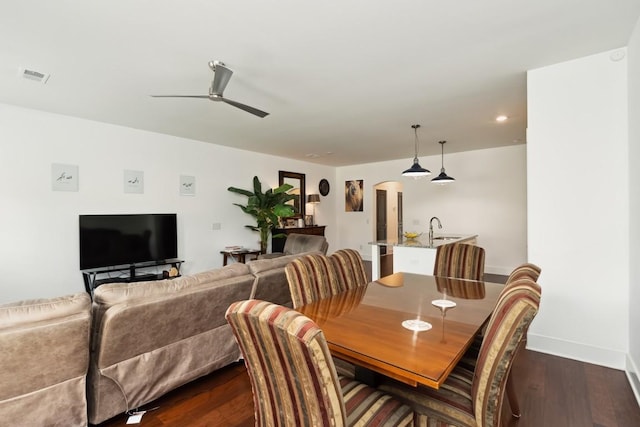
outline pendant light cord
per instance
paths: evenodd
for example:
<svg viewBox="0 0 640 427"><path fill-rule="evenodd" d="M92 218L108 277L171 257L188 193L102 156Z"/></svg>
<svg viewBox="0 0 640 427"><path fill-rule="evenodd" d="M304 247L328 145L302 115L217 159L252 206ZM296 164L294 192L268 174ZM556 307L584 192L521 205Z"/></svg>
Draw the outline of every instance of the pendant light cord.
<svg viewBox="0 0 640 427"><path fill-rule="evenodd" d="M414 163L417 163L418 161L418 142L417 129L421 127L420 126L419 124L417 124L410 126L414 129L415 139L415 148Z"/></svg>

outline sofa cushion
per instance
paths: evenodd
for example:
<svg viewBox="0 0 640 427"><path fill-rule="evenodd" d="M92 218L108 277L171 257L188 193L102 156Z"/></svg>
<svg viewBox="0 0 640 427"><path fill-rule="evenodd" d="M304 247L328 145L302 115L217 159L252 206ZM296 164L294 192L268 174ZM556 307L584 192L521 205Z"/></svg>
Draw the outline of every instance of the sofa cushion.
<svg viewBox="0 0 640 427"><path fill-rule="evenodd" d="M73 295L59 297L48 299L34 299L0 305L0 329L4 329L58 318L62 318L73 315L88 309L90 305L90 297L84 292Z"/></svg>

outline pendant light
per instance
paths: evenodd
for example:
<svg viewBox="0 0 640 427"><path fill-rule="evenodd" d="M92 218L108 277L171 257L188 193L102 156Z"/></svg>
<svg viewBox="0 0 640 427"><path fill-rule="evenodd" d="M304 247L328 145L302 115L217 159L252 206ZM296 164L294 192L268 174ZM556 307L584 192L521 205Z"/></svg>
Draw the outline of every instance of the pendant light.
<svg viewBox="0 0 640 427"><path fill-rule="evenodd" d="M402 176L412 177L416 179L429 175L431 172L428 170L421 167L418 160L418 141L417 130L421 126L418 124L410 126L414 129L415 137L415 155L413 161L413 165L402 173Z"/></svg>
<svg viewBox="0 0 640 427"><path fill-rule="evenodd" d="M433 183L440 184L444 184L448 183L455 182L454 178L447 175L443 164L443 160L444 152L443 153L445 141L439 141L439 144L441 144L442 157L441 170L440 174L436 177L431 180Z"/></svg>

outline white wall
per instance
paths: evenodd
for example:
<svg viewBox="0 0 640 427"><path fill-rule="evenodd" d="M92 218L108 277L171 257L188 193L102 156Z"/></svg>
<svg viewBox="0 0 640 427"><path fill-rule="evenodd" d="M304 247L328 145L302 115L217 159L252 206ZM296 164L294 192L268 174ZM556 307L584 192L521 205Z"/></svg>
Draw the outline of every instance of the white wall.
<svg viewBox="0 0 640 427"><path fill-rule="evenodd" d="M228 186L251 189L253 176L257 175L266 186L278 186L278 170L306 173L307 193L317 192L318 180L326 178L334 185L334 169L305 162L263 155L200 142L0 104L0 180L2 187L0 198L0 303L29 298L41 298L67 294L84 290L78 259L78 215L94 213L134 213L173 212L178 213L179 255L184 260L183 273L192 273L220 266L222 261L219 251L226 245L236 244L258 248L259 235L243 227L253 223L253 218L241 212L232 202L244 203L247 199L227 191ZM79 192L54 192L51 188L51 163L79 165ZM336 230L333 219L335 194L324 198L316 209L319 224L327 225L327 235L330 244L335 248ZM123 189L123 173L125 169L144 171L144 194L124 194ZM178 182L180 174L196 176L196 195L191 197L180 196ZM212 223L221 223L221 230L212 230Z"/></svg>
<svg viewBox="0 0 640 427"><path fill-rule="evenodd" d="M629 359L627 363L627 370L638 401L640 402L640 381L638 377L640 366L640 309L640 261L640 209L640 192L638 188L640 181L640 18L637 23L628 47L628 73L629 95L629 169L630 175L629 179L630 217L630 271L629 308L630 317L629 326Z"/></svg>
<svg viewBox="0 0 640 427"><path fill-rule="evenodd" d="M610 51L528 72L528 133L527 137L528 227L529 259L543 268L539 282L543 290L540 312L531 327L528 342L530 348L616 368L623 368L628 347L629 325L629 191L627 95L627 59L616 62L610 59Z"/></svg>
<svg viewBox="0 0 640 427"><path fill-rule="evenodd" d="M401 145L407 152L407 159L338 168L336 178L339 186L343 186L346 180L363 179L365 191L364 212L345 212L343 199L337 201L336 212L340 246L359 249L365 258L370 259L369 242L374 240L375 198L374 185L384 181L401 181L403 185L403 214L404 230L428 233L429 219L433 216L438 216L443 226L442 233L479 234L478 242L486 251L486 273L509 274L513 268L527 260L526 223L526 162L524 145L451 154L444 154L444 164L448 175L453 176L457 182L443 186L432 184L429 180L440 171L441 155L420 158L420 164L433 172L429 177L417 180L402 177L401 172L411 165L412 159L410 141L406 141ZM456 141L450 141L447 145L453 145Z"/></svg>

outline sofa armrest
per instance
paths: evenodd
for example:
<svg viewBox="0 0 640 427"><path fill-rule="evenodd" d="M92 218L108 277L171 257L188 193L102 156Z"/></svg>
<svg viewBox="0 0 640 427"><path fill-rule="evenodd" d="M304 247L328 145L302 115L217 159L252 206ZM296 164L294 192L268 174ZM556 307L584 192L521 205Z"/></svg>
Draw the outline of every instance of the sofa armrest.
<svg viewBox="0 0 640 427"><path fill-rule="evenodd" d="M89 364L89 344L91 313L91 303L89 295L84 292L73 295L47 299L28 300L0 306L0 390L0 425L54 425L62 423L67 426L87 426L86 377Z"/></svg>

